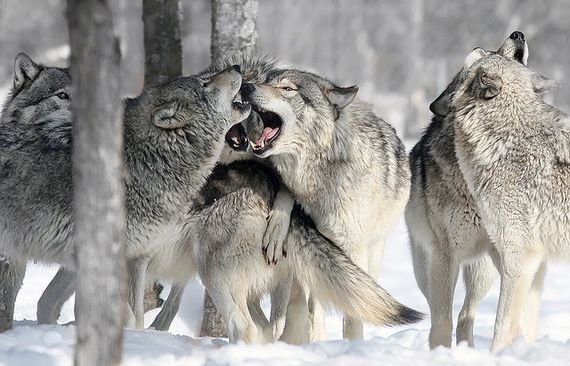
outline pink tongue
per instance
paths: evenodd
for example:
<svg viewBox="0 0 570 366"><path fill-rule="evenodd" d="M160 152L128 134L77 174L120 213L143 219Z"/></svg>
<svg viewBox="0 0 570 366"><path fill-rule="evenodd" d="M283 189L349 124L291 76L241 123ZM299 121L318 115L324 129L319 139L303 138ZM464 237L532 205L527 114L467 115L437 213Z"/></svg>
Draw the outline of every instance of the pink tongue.
<svg viewBox="0 0 570 366"><path fill-rule="evenodd" d="M261 136L255 143L256 146L262 148L265 146L265 142L275 136L279 129L280 128L275 128L265 127L262 132Z"/></svg>

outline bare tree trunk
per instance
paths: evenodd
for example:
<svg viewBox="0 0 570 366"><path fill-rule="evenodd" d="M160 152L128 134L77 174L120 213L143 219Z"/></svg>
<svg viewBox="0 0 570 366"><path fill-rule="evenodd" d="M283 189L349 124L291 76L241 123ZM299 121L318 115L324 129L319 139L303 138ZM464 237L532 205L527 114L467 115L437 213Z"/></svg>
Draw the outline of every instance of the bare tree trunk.
<svg viewBox="0 0 570 366"><path fill-rule="evenodd" d="M17 294L22 284L25 272L26 266L25 262L22 263L9 260L1 255L0 256L0 279L2 279L2 286L0 288L0 333L12 328L15 302Z"/></svg>
<svg viewBox="0 0 570 366"><path fill-rule="evenodd" d="M258 4L258 0L212 0L212 20L211 43L211 56L213 61L225 55L231 55L255 50L257 43L257 24Z"/></svg>
<svg viewBox="0 0 570 366"><path fill-rule="evenodd" d="M179 0L143 0L144 43L145 49L145 85L153 84L162 82L182 74L182 52L180 26L181 8Z"/></svg>
<svg viewBox="0 0 570 366"><path fill-rule="evenodd" d="M93 365L119 365L121 358L124 311L126 302L126 265L124 252L125 230L125 193L123 167L123 150L122 107L119 94L119 72L120 54L118 42L114 35L112 0L67 0L67 11L71 50L72 96L74 117L73 136L73 155L74 211L75 225L74 230L77 270L77 290L75 306L75 314L77 325L77 342L75 352L75 364L80 366Z"/></svg>
<svg viewBox="0 0 570 366"><path fill-rule="evenodd" d="M223 56L228 56L241 54L255 50L257 46L257 26L258 4L258 0L212 0L211 60L213 61ZM200 336L223 337L227 337L227 330L221 314L217 310L210 296L206 290L204 297L204 310Z"/></svg>

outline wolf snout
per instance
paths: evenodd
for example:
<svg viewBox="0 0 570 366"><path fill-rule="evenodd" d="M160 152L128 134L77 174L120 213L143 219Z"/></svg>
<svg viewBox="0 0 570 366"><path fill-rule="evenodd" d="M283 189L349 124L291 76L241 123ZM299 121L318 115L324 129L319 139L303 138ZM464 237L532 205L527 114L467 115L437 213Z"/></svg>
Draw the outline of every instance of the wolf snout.
<svg viewBox="0 0 570 366"><path fill-rule="evenodd" d="M515 31L508 37L511 39L515 41L525 42L525 37L524 33L523 33L519 31Z"/></svg>
<svg viewBox="0 0 570 366"><path fill-rule="evenodd" d="M249 96L255 89L255 88L254 84L250 83L243 83L241 87L240 91L243 97Z"/></svg>

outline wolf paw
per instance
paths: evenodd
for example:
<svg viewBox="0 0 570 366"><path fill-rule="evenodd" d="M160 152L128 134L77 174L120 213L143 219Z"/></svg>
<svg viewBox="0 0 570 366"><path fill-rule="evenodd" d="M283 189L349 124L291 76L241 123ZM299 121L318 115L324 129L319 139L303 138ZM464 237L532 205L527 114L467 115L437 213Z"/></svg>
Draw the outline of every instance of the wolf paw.
<svg viewBox="0 0 570 366"><path fill-rule="evenodd" d="M285 244L285 240L287 235L290 219L290 213L285 213L278 209L273 209L268 218L268 223L266 231L263 238L263 252L268 265L273 264L277 264L279 260L287 255Z"/></svg>

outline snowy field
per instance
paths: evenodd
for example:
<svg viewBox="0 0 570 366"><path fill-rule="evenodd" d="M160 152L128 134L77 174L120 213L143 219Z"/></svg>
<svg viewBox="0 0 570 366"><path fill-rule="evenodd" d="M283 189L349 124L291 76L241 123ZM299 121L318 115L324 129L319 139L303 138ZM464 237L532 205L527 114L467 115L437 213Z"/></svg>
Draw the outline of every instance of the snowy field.
<svg viewBox="0 0 570 366"><path fill-rule="evenodd" d="M570 364L570 294L566 287L570 282L564 265L552 265L548 270L541 311L541 327L540 340L529 346L520 339L498 355L488 353L498 292L497 282L481 305L475 326L476 350L463 345L449 349L428 350L429 319L411 326L394 328L380 328L369 326L365 328L365 341L351 342L341 340L341 317L337 314L329 314L326 322L330 341L298 347L280 343L269 345L229 345L226 339L197 339L203 291L197 280L188 286L181 309L169 332L126 330L124 340L123 365L262 365L266 366L289 365L415 365L559 365ZM36 303L41 293L56 271L58 267L30 264L24 283L16 304L16 328L0 335L0 365L71 365L73 361L74 326L36 326ZM387 242L380 283L404 303L427 313L427 305L414 280L404 224L400 223ZM73 321L73 304L71 299L63 309L61 323ZM455 297L454 318L459 311L464 293L460 283ZM151 322L158 310L154 310L146 315L147 326Z"/></svg>

